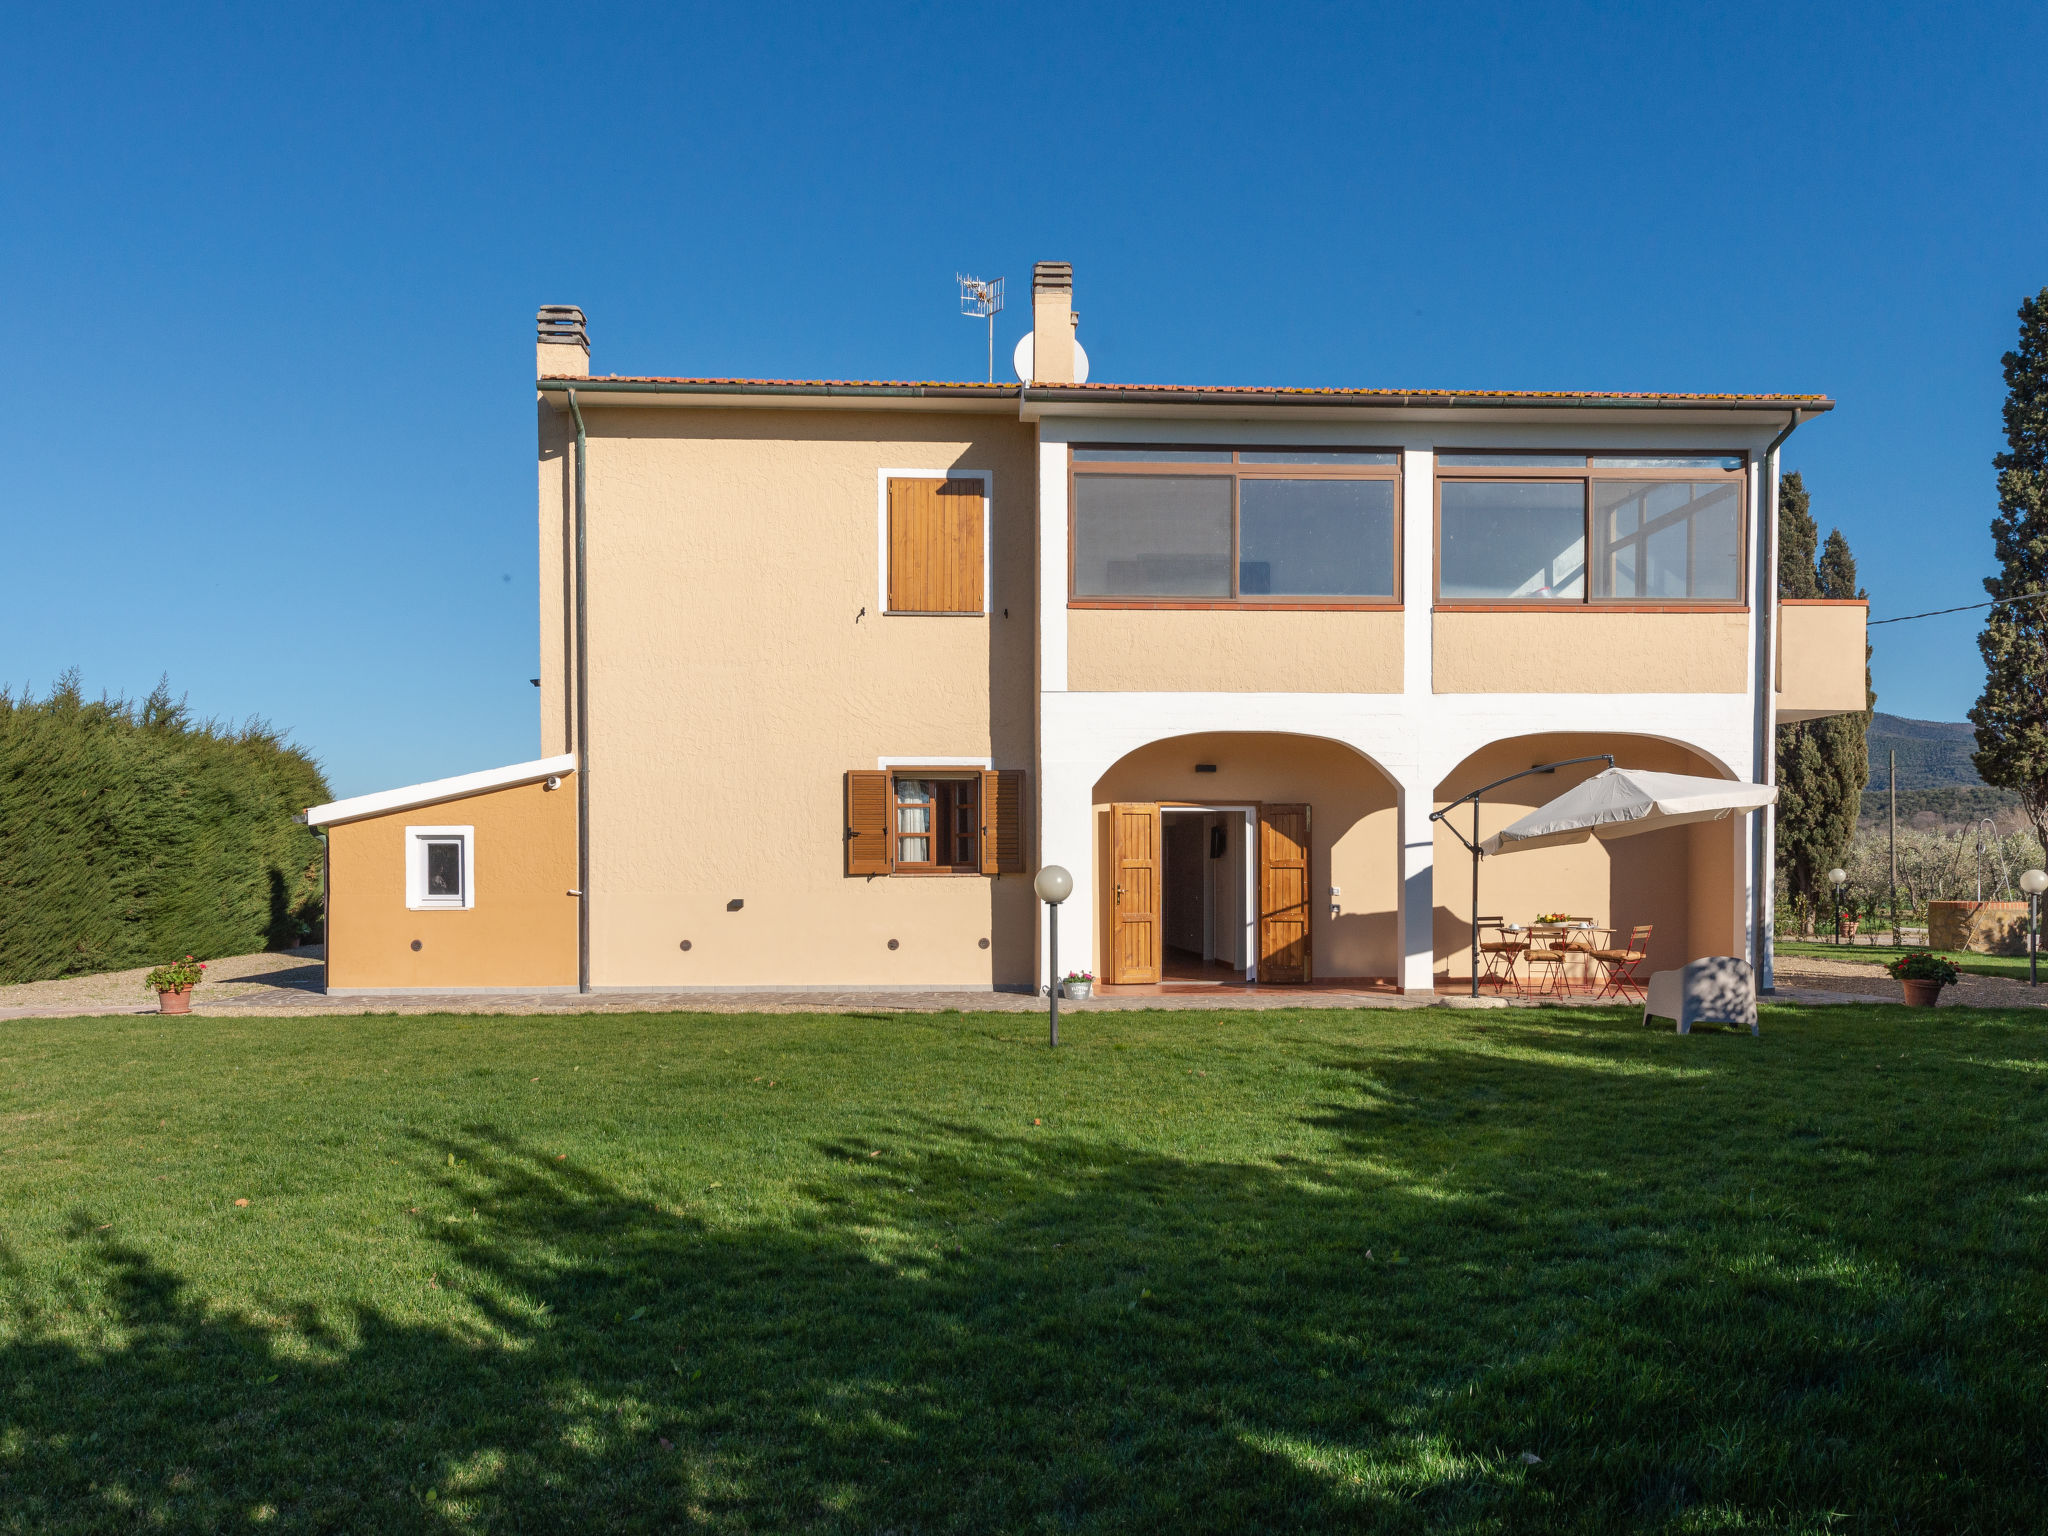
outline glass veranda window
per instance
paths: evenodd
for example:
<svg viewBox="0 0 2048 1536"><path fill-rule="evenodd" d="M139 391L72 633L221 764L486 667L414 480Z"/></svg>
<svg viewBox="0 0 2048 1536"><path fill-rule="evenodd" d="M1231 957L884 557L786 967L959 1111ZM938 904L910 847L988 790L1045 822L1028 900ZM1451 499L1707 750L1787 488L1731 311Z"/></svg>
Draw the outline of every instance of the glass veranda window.
<svg viewBox="0 0 2048 1536"><path fill-rule="evenodd" d="M1232 488L1228 477L1089 474L1075 478L1075 593L1084 596L1189 597L1227 598L1231 592Z"/></svg>
<svg viewBox="0 0 2048 1536"><path fill-rule="evenodd" d="M1239 592L1244 595L1329 596L1391 599L1394 593L1394 488L1391 480L1309 479L1302 480L1247 477L1239 480L1240 514Z"/></svg>
<svg viewBox="0 0 2048 1536"><path fill-rule="evenodd" d="M1581 600L1585 594L1585 487L1583 482L1448 481L1441 484L1439 595L1450 600Z"/></svg>
<svg viewBox="0 0 2048 1536"><path fill-rule="evenodd" d="M1394 600L1397 590L1396 454L1379 450L1301 449L1134 448L1084 445L1075 448L1073 594L1077 598L1148 600L1341 599L1363 602Z"/></svg>
<svg viewBox="0 0 2048 1536"><path fill-rule="evenodd" d="M1740 596L1740 495L1733 481L1593 481L1594 597L1734 601Z"/></svg>

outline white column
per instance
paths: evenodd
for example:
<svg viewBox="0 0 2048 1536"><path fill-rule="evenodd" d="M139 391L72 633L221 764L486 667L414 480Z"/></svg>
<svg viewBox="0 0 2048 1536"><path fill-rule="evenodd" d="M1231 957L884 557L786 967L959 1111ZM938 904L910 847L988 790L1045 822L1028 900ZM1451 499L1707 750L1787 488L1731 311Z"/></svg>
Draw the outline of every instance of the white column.
<svg viewBox="0 0 2048 1536"><path fill-rule="evenodd" d="M1432 449L1410 447L1404 451L1402 461L1403 535L1402 539L1403 653L1403 687L1411 718L1423 718L1433 689L1432 666L1432 613L1435 579L1434 455Z"/></svg>
<svg viewBox="0 0 2048 1536"><path fill-rule="evenodd" d="M1434 824L1428 818L1433 806L1434 784L1422 785L1412 779L1399 785L1400 891L1397 928L1400 957L1399 982L1404 992L1432 995L1434 986Z"/></svg>
<svg viewBox="0 0 2048 1536"><path fill-rule="evenodd" d="M1403 690L1410 733L1421 731L1433 715L1433 608L1435 575L1434 449L1410 446L1402 454L1402 489ZM1435 768L1427 759L1431 750L1410 739L1411 765L1399 782L1400 892L1398 904L1399 983L1405 992L1432 995L1434 986L1434 824L1427 819L1434 806Z"/></svg>
<svg viewBox="0 0 2048 1536"><path fill-rule="evenodd" d="M1073 892L1060 911L1059 971L1086 970L1102 975L1093 952L1096 926L1095 905L1100 881L1094 866L1095 847L1092 796L1098 765L1042 758L1040 785L1041 865L1056 864L1067 868L1073 879ZM1039 902L1038 973L1041 986L1052 982L1048 909Z"/></svg>

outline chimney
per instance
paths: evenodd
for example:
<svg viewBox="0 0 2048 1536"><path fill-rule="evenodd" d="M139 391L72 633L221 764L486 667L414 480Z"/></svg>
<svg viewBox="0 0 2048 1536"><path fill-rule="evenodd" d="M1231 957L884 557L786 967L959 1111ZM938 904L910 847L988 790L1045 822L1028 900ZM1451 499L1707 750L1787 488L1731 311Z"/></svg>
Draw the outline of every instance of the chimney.
<svg viewBox="0 0 2048 1536"><path fill-rule="evenodd" d="M1038 262L1033 269L1033 312L1032 383L1067 384L1077 382L1074 332L1078 320L1072 309L1073 274L1070 262Z"/></svg>
<svg viewBox="0 0 2048 1536"><path fill-rule="evenodd" d="M589 376L590 348L584 312L574 305L548 305L540 307L537 314L537 378L560 376Z"/></svg>

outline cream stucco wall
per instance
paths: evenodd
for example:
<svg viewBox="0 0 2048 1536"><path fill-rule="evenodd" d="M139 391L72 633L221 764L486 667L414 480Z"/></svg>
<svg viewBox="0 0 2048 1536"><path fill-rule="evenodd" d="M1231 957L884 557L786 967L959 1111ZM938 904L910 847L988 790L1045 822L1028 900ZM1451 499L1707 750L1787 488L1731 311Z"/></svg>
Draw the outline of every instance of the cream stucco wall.
<svg viewBox="0 0 2048 1536"><path fill-rule="evenodd" d="M1402 613L1397 611L1176 610L1074 608L1067 611L1068 687L1077 691L1133 691L1348 693L1393 693L1402 689Z"/></svg>
<svg viewBox="0 0 2048 1536"><path fill-rule="evenodd" d="M1034 907L1027 877L844 877L842 774L879 763L970 759L1029 769L1034 762L1032 697L1034 469L1032 432L1007 418L783 410L665 411L587 404L592 983L599 987L891 984L1030 984ZM879 612L878 470L991 473L993 586L987 617L892 617ZM543 604L549 550L560 550L564 473L543 463ZM566 656L558 641L543 715L561 713Z"/></svg>
<svg viewBox="0 0 2048 1536"><path fill-rule="evenodd" d="M1867 706L1866 677L1867 604L1859 601L1783 600L1779 608L1779 653L1777 714L1781 722L1808 720L1836 714L1860 713Z"/></svg>
<svg viewBox="0 0 2048 1536"><path fill-rule="evenodd" d="M1547 612L1438 608L1433 616L1433 690L1440 693L1742 693L1747 687L1748 614L1744 612L1632 612L1575 606Z"/></svg>
<svg viewBox="0 0 2048 1536"><path fill-rule="evenodd" d="M1606 841L1600 840L1505 854L1481 860L1479 880L1480 913L1524 925L1543 912L1563 912L1624 930L1640 923L1654 926L1646 970L1671 968L1704 955L1742 955L1735 896L1745 817ZM1528 735L1492 744L1467 758L1437 787L1437 808L1476 788L1537 764L1612 752L1618 766L1710 777L1726 777L1708 758L1679 745L1644 737L1601 733ZM1434 834L1437 969L1441 976L1468 978L1471 909L1471 854L1440 822ZM1516 780L1489 793L1481 804L1478 825L1482 839L1605 768L1597 762ZM1472 835L1470 807L1455 812L1461 833Z"/></svg>
<svg viewBox="0 0 2048 1536"><path fill-rule="evenodd" d="M1315 977L1395 977L1399 970L1398 906L1399 902L1397 789L1393 781L1361 755L1327 739L1270 733L1220 732L1182 736L1149 745L1119 760L1095 785L1096 869L1102 879L1113 879L1114 864L1108 847L1110 806L1121 801L1175 801L1201 804L1306 803L1311 807L1311 891L1313 964ZM1114 902L1103 891L1097 895L1096 955L1112 954L1107 928ZM1216 773L1196 773L1196 763L1213 763ZM1342 895L1329 897L1333 884Z"/></svg>
<svg viewBox="0 0 2048 1536"><path fill-rule="evenodd" d="M576 817L573 774L552 792L537 782L328 826L327 983L333 989L424 989L464 987L573 987L577 984ZM406 826L473 826L474 906L459 910L409 910L406 905L405 830Z"/></svg>

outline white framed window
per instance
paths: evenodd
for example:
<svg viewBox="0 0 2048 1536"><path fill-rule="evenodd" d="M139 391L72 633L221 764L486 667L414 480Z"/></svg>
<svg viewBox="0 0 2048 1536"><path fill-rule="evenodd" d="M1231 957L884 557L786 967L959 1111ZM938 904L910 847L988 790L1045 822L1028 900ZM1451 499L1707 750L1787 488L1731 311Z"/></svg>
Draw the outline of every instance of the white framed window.
<svg viewBox="0 0 2048 1536"><path fill-rule="evenodd" d="M415 910L464 910L474 907L474 839L472 826L407 826L405 832L407 909Z"/></svg>

